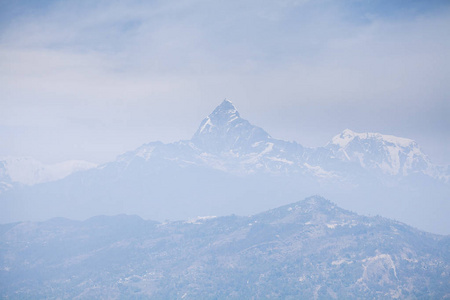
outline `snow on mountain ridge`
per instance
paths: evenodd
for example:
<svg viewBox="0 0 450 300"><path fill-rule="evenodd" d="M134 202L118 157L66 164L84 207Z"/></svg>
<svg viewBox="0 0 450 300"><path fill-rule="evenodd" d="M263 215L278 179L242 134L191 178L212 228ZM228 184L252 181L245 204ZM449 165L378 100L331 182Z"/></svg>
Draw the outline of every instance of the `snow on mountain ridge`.
<svg viewBox="0 0 450 300"><path fill-rule="evenodd" d="M433 167L427 156L422 153L418 145L414 140L376 133L357 133L347 129L340 134L335 136L326 147L331 148L336 157L344 161L359 163L363 168L372 169L377 169L386 174L393 175L406 175L416 172L431 173L430 169Z"/></svg>
<svg viewBox="0 0 450 300"><path fill-rule="evenodd" d="M9 177L12 182L18 182L27 185L33 185L39 183L54 181L65 177L75 172L87 170L96 167L96 164L79 160L71 160L53 164L45 164L37 160L30 157L17 157L7 156L9 157L0 158L3 166L5 175Z"/></svg>
<svg viewBox="0 0 450 300"><path fill-rule="evenodd" d="M365 133L357 133L349 129L345 129L342 133L337 135L333 137L331 142L328 144L334 144L343 147L347 146L353 139L358 138L362 140L367 139L375 139L385 141L396 145L404 148L409 147L417 147L417 143L413 140L405 138L393 136L394 135L386 135L378 133L373 133L369 132Z"/></svg>

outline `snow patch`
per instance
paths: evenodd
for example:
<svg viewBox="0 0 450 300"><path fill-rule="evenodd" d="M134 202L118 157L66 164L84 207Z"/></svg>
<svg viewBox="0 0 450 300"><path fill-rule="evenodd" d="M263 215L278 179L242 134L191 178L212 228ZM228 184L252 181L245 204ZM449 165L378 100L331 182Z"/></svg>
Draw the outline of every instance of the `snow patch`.
<svg viewBox="0 0 450 300"><path fill-rule="evenodd" d="M312 166L307 163L302 164L317 177L325 178L329 178L336 177L332 172L326 171L319 166Z"/></svg>
<svg viewBox="0 0 450 300"><path fill-rule="evenodd" d="M210 117L208 116L206 119L206 120L202 126L201 127L199 131L199 133L203 133L207 128L207 132L211 132L211 131L214 126L211 121Z"/></svg>
<svg viewBox="0 0 450 300"><path fill-rule="evenodd" d="M152 147L143 147L137 151L136 155L137 157L141 157L145 159L146 160L150 159L151 155L155 149L157 147L153 146L150 146Z"/></svg>
<svg viewBox="0 0 450 300"><path fill-rule="evenodd" d="M367 139L372 139L384 141L404 148L409 147L416 144L413 140L405 138L398 137L390 135L386 135L378 133L357 133L347 129L340 134L332 138L331 144L337 145L343 148L347 146L351 141L357 137L362 140Z"/></svg>
<svg viewBox="0 0 450 300"><path fill-rule="evenodd" d="M350 264L354 262L352 261L350 261L343 259L339 260L337 260L332 262L331 264L335 266L338 266L345 263L346 264Z"/></svg>
<svg viewBox="0 0 450 300"><path fill-rule="evenodd" d="M268 159L271 159L269 160L285 163L291 165L295 162L289 161L289 160L277 157L268 157Z"/></svg>
<svg viewBox="0 0 450 300"><path fill-rule="evenodd" d="M216 216L198 216L198 217L191 219L185 222L185 223L190 224L202 224L202 222L216 218L218 217Z"/></svg>

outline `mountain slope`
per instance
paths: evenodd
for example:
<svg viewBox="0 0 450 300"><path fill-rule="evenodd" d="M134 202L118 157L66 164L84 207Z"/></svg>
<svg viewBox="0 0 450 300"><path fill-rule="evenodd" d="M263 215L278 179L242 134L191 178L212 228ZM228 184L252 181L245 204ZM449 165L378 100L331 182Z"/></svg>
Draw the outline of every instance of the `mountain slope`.
<svg viewBox="0 0 450 300"><path fill-rule="evenodd" d="M380 299L403 298L444 298L449 296L450 268L449 238L421 232L401 223L378 217L363 217L345 210L320 197L311 198L248 217L231 216L198 218L188 221L161 223L143 220L137 216L95 217L82 222L58 219L40 223L19 223L0 226L0 294L4 297L80 298L85 299L99 298L206 299L229 298L233 299L268 298L284 299L313 298L324 299L375 298Z"/></svg>

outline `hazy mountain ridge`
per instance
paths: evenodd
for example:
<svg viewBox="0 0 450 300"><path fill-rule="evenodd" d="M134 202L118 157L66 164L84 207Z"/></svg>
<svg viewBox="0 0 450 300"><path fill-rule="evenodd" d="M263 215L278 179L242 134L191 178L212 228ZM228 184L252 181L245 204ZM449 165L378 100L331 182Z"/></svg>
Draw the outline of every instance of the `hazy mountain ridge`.
<svg viewBox="0 0 450 300"><path fill-rule="evenodd" d="M144 220L136 216L95 217L82 222L63 219L54 219L39 223L21 223L0 225L0 258L1 294L5 297L18 298L30 296L72 298L170 298L174 299L223 298L241 299L253 297L295 299L299 297L325 299L360 298L444 298L449 296L450 268L449 238L422 232L398 222L379 217L364 217L342 209L320 197L311 198L248 217L237 216L198 218L196 220L160 223Z"/></svg>
<svg viewBox="0 0 450 300"><path fill-rule="evenodd" d="M181 166L194 165L210 167L237 175L246 175L260 172L277 174L282 173L305 173L322 179L327 178L331 180L338 178L342 180L347 177L345 164L355 168L355 163L361 168L380 175L405 176L415 173L420 173L448 183L449 177L449 166L440 166L432 164L428 157L422 153L417 143L413 140L375 133L356 133L348 129L337 135L324 147L306 148L295 142L287 142L273 138L261 128L253 125L241 117L234 105L228 100L224 100L208 117L203 120L191 140L165 144L158 142L153 142L118 156L116 162L125 162L140 157L147 161L161 159L176 162ZM61 179L75 172L95 168L95 164L82 161L69 161L48 166L31 158L16 158L10 157L2 160L2 173L9 177L9 181L3 180L6 184L15 182L30 185ZM101 170L104 166L98 166Z"/></svg>
<svg viewBox="0 0 450 300"><path fill-rule="evenodd" d="M10 156L1 158L0 159L0 177L1 183L7 184L10 188L14 184L33 185L46 182L56 181L76 172L83 171L96 167L97 164L79 160L71 160L53 164L45 164L37 160L30 157L14 157ZM2 190L0 187L0 193Z"/></svg>
<svg viewBox="0 0 450 300"><path fill-rule="evenodd" d="M30 220L42 220L57 216L81 219L100 214L137 214L148 219L187 219L199 214L205 215L252 214L294 201L299 197L320 194L332 198L342 206L366 214L377 214L401 220L415 226L434 232L447 233L450 223L447 216L450 211L450 187L447 182L449 167L432 165L414 141L396 137L370 133L360 134L347 130L335 137L325 147L307 148L297 143L275 139L262 129L244 120L231 102L225 99L200 125L192 139L172 143L152 142L120 155L116 160L82 172L76 172L61 180L26 187L14 188L0 195L0 202L6 207L0 214L2 222Z"/></svg>
<svg viewBox="0 0 450 300"><path fill-rule="evenodd" d="M306 148L294 142L288 142L275 139L262 129L241 118L239 113L230 101L224 100L208 117L203 120L191 140L178 142L170 144L150 143L119 157L119 160L132 159L134 155L147 159L164 159L179 162L181 166L193 164L210 167L238 175L254 174L259 172L276 174L283 173L303 173L322 179L327 178L331 180L339 179L344 181L348 176L346 168L355 168L355 162L358 167L381 176L407 176L414 173L419 173L447 182L449 177L445 166L435 166L430 161L421 151L416 142L408 139L374 133L356 133L347 129L335 137L325 147L313 148Z"/></svg>

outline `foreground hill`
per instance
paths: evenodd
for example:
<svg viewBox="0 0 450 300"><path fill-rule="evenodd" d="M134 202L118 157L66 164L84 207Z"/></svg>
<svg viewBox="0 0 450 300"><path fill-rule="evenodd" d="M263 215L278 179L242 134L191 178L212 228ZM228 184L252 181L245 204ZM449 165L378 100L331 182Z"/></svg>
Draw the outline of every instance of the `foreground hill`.
<svg viewBox="0 0 450 300"><path fill-rule="evenodd" d="M2 298L20 299L33 297L44 298L90 299L94 298L173 299L237 299L268 298L281 299L418 298L436 299L450 297L450 237L439 236L419 231L401 223L380 217L365 217L342 209L318 196L252 216L203 217L185 221L162 223L144 220L136 216L119 215L114 217L98 216L82 222L59 218L39 223L14 223L0 226L0 294Z"/></svg>

